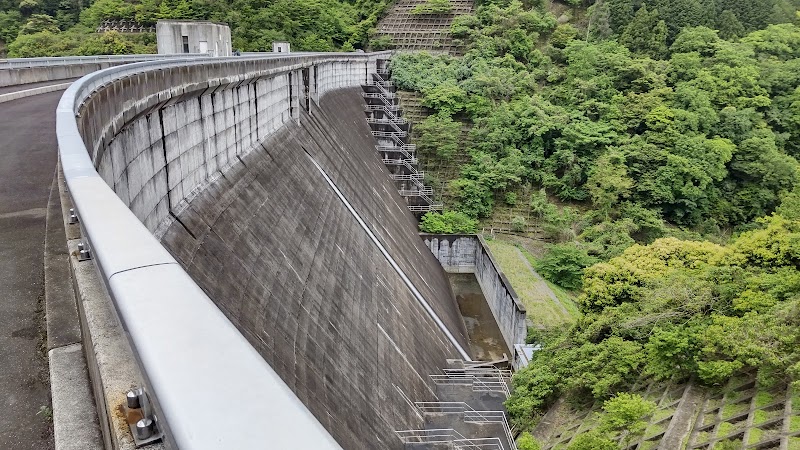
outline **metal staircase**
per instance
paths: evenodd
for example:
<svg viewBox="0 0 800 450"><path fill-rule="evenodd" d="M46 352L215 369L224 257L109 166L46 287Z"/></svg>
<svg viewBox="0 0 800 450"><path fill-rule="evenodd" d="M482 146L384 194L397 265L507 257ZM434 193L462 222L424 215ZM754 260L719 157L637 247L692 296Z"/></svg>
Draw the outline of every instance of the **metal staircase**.
<svg viewBox="0 0 800 450"><path fill-rule="evenodd" d="M510 394L509 390L511 375L511 371L500 367L492 363L482 363L478 365L460 360L448 360L448 365L441 373L430 376L435 386L435 396L438 401L414 402L405 397L407 401L424 420L424 428L396 431L397 435L404 444L405 450L449 450L460 449L483 450L517 450L514 433L509 424L504 409L504 403Z"/></svg>
<svg viewBox="0 0 800 450"><path fill-rule="evenodd" d="M418 170L418 160L416 156L416 146L408 142L410 125L403 117L394 85L389 79L389 71L379 71L371 75L371 80L361 86L366 104L364 110L373 135L379 141L376 150L387 167L400 195L404 197L410 210L415 213L423 213L442 209L442 205L433 200L433 189L424 185L424 173Z"/></svg>

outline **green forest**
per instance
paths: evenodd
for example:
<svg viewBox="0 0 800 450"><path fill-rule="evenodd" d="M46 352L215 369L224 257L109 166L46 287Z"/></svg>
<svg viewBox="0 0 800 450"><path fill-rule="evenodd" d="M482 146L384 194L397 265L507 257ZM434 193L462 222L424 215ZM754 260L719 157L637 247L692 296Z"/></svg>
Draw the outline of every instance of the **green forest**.
<svg viewBox="0 0 800 450"><path fill-rule="evenodd" d="M529 367L515 375L513 395L506 405L516 426L530 430L557 398L611 402L642 378L680 382L693 380L707 386L719 386L741 371L757 368L760 388L800 383L800 193L797 162L800 155L800 16L797 2L782 0L733 1L729 0L606 0L588 4L576 2L555 16L551 2L483 1L474 14L456 18L450 31L464 46L464 57L420 53L396 55L392 60L393 79L400 89L419 92L423 105L435 111L416 128L419 146L446 160L458 149L462 125L469 127L468 162L446 188L454 200L445 214L428 213L421 228L471 232L500 205L527 205L550 242L536 267L548 280L577 292L581 314L573 325L552 329L532 329L528 340L541 346ZM616 448L620 427L609 426L580 437L570 449ZM532 186L534 194L525 199L516 194L521 186ZM629 397L624 408L649 410Z"/></svg>
<svg viewBox="0 0 800 450"><path fill-rule="evenodd" d="M369 34L386 7L387 0L143 0L137 1L115 0L0 0L0 56L25 57L143 53L156 53L155 33L94 33L104 20L131 20L143 26L152 26L160 19L212 20L228 23L231 28L234 48L244 51L269 51L273 41L290 41L296 50L315 51L352 50L365 47L369 39Z"/></svg>

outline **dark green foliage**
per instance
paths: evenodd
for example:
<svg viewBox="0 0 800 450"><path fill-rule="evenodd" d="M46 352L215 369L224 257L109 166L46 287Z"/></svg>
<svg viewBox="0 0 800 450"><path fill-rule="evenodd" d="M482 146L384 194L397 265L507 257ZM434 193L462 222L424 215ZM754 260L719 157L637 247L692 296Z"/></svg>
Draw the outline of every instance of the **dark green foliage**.
<svg viewBox="0 0 800 450"><path fill-rule="evenodd" d="M667 35L667 30L665 22L659 19L659 15L657 10L649 12L646 7L642 7L637 12L634 18L625 28L619 40L624 45L634 51L657 59L663 57L667 51L666 41Z"/></svg>
<svg viewBox="0 0 800 450"><path fill-rule="evenodd" d="M428 117L417 125L415 129L419 136L415 141L419 149L433 152L440 157L445 159L449 158L457 151L461 132L461 122L453 121L449 114L439 113Z"/></svg>
<svg viewBox="0 0 800 450"><path fill-rule="evenodd" d="M296 50L318 51L363 48L367 45L370 33L386 6L386 0L278 0L265 2L250 0L237 0L230 2L203 0L96 0L92 2L41 0L22 0L19 5L0 3L0 52L4 43L20 50L12 56L81 54L85 49L80 47L83 41L93 39L92 32L103 20L133 19L144 25L153 25L159 19L213 20L226 22L232 27L233 47L246 51L262 51L270 49L273 40L288 40ZM125 35L112 40L124 40L118 45L105 45L105 51L154 51L151 47L138 45L138 38ZM21 28L26 36L49 30L51 34L68 30L72 33L60 42L42 34L34 39L26 38L15 46L10 45ZM89 46L89 50L98 50L96 43ZM83 35L75 40L71 37L79 34ZM376 44L387 44L379 40ZM44 17L50 17L46 24Z"/></svg>
<svg viewBox="0 0 800 450"><path fill-rule="evenodd" d="M586 250L573 243L565 243L551 246L540 260L537 261L536 269L547 279L552 282L569 289L576 289L580 287L583 270L594 263L596 259L590 256Z"/></svg>

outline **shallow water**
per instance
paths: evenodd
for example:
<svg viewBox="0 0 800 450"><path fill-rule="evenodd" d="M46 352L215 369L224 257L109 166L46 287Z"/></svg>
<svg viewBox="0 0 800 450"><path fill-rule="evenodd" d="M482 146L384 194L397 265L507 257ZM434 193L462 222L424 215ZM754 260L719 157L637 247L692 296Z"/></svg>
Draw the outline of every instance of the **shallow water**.
<svg viewBox="0 0 800 450"><path fill-rule="evenodd" d="M501 359L506 355L511 356L489 306L474 274L468 273L466 274L447 274L451 287L454 293L463 319L469 335L471 351L473 359L483 361L492 361Z"/></svg>

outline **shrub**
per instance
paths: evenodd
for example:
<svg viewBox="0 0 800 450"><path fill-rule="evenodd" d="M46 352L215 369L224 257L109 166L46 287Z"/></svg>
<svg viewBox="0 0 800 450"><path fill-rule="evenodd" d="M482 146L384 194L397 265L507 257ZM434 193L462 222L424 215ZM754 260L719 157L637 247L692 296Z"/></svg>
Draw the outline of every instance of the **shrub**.
<svg viewBox="0 0 800 450"><path fill-rule="evenodd" d="M523 433L517 441L517 446L518 450L540 450L541 448L539 444L533 437L530 433Z"/></svg>
<svg viewBox="0 0 800 450"><path fill-rule="evenodd" d="M587 251L574 243L565 243L550 246L548 250L545 254L537 263L536 268L544 277L550 281L568 289L577 289L581 287L583 272L585 268L595 263L596 259L588 255Z"/></svg>
<svg viewBox="0 0 800 450"><path fill-rule="evenodd" d="M472 219L463 213L454 211L447 211L442 213L430 212L424 215L420 223L420 230L427 233L446 234L472 234L476 232L477 228L477 220Z"/></svg>
<svg viewBox="0 0 800 450"><path fill-rule="evenodd" d="M444 14L449 13L452 9L452 5L449 0L427 0L426 2L415 7L411 12L411 14L418 15L427 15L440 14Z"/></svg>
<svg viewBox="0 0 800 450"><path fill-rule="evenodd" d="M514 216L511 221L511 227L512 231L517 232L521 232L525 231L526 225L526 221L524 217L520 216Z"/></svg>

